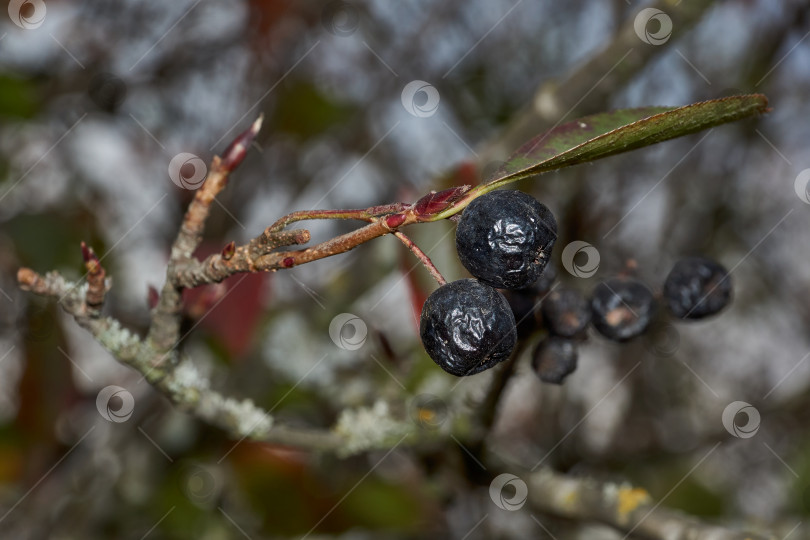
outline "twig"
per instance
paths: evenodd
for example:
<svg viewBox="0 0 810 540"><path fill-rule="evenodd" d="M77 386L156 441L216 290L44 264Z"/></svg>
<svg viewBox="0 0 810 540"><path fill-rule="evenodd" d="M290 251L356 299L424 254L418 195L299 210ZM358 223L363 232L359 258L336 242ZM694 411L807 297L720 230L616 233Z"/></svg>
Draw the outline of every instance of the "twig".
<svg viewBox="0 0 810 540"><path fill-rule="evenodd" d="M364 209L322 210L297 211L286 215L278 220L269 227L267 231L276 232L280 231L292 223L305 220L328 219L354 219L369 222L374 221L374 218L391 214L404 213L410 209L412 205L404 203L392 203L392 204L374 206Z"/></svg>
<svg viewBox="0 0 810 540"><path fill-rule="evenodd" d="M403 242L414 254L427 269L440 285L445 285L447 282L438 269L427 255L408 237L400 231L395 231L393 234Z"/></svg>
<svg viewBox="0 0 810 540"><path fill-rule="evenodd" d="M82 255L87 272L87 278L88 286L85 298L84 307L88 315L95 317L99 316L103 304L106 291L106 286L105 279L106 273L94 251L83 242L81 244Z"/></svg>
<svg viewBox="0 0 810 540"><path fill-rule="evenodd" d="M209 387L209 381L203 377L189 360L178 358L175 368L169 369L159 361L166 354L157 350L148 343L121 326L118 321L110 317L102 317L89 313L85 308L87 289L67 281L55 271L43 276L26 267L18 271L18 282L21 288L39 295L57 299L65 311L72 315L77 324L86 330L117 360L135 369L180 408L208 423L224 430L237 439L245 438L313 449L335 451L341 449L345 442L341 436L333 432L324 430L295 428L277 424L271 415L255 405L250 399L238 400L225 396Z"/></svg>
<svg viewBox="0 0 810 540"><path fill-rule="evenodd" d="M654 502L645 490L627 485L599 482L589 478L576 478L546 469L542 469L530 475L527 484L529 489L528 502L537 510L560 517L582 521L594 521L606 524L624 533L649 540L773 540L773 535L742 532L704 523Z"/></svg>
<svg viewBox="0 0 810 540"><path fill-rule="evenodd" d="M178 266L191 259L194 251L199 245L212 202L227 184L228 176L244 159L247 149L260 130L263 118L261 115L248 129L237 137L226 150L223 158L215 156L212 161L208 175L203 185L196 193L186 212L178 234L173 244L167 270L167 277L158 302L153 310L147 340L160 351L169 351L178 341L181 319L181 299L183 286L174 279Z"/></svg>

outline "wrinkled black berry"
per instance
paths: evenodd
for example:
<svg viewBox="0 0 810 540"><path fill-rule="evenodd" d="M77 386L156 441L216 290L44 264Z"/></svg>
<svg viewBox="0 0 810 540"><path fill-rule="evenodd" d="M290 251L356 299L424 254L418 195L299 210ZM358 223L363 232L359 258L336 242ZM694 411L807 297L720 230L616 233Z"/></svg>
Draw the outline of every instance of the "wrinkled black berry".
<svg viewBox="0 0 810 540"><path fill-rule="evenodd" d="M570 338L582 333L591 319L591 305L578 290L559 288L548 293L542 303L541 312L544 326L551 334Z"/></svg>
<svg viewBox="0 0 810 540"><path fill-rule="evenodd" d="M603 336L615 341L626 341L643 333L651 323L655 308L655 303L652 292L640 281L632 278L624 277L616 277L598 284L594 289L591 300L592 324Z"/></svg>
<svg viewBox="0 0 810 540"><path fill-rule="evenodd" d="M503 295L491 287L474 279L463 279L443 285L430 295L423 306L420 325L420 335L425 349L431 358L447 372L457 376L472 375L490 368L509 357L516 343L516 333L515 320L509 305Z"/></svg>
<svg viewBox="0 0 810 540"><path fill-rule="evenodd" d="M732 294L732 286L729 274L726 269L715 261L699 257L688 257L677 262L667 277L664 286L663 294L669 311L675 316L682 319L700 319L715 314L723 309L730 301Z"/></svg>
<svg viewBox="0 0 810 540"><path fill-rule="evenodd" d="M491 192L475 199L463 212L456 233L456 246L460 261L472 275L495 287L507 289L519 289L528 286L537 280L545 268L557 235L556 221L548 208L526 193L507 190Z"/></svg>
<svg viewBox="0 0 810 540"><path fill-rule="evenodd" d="M532 365L535 372L542 381L555 384L562 384L565 378L576 369L578 356L576 344L573 340L554 336L549 336L538 343L533 355Z"/></svg>

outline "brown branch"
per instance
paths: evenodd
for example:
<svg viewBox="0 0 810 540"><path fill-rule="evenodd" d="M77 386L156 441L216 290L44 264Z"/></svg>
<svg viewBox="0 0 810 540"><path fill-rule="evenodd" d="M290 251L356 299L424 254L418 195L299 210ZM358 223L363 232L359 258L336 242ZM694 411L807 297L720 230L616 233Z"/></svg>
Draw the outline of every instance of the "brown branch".
<svg viewBox="0 0 810 540"><path fill-rule="evenodd" d="M226 186L229 174L238 166L245 157L247 149L261 128L262 120L261 115L248 129L237 137L226 150L223 158L215 156L212 160L208 175L203 185L196 193L186 212L178 234L172 246L170 258L167 269L167 277L157 304L153 310L147 340L157 349L165 352L171 350L178 341L181 319L182 285L177 282L174 277L177 273L177 267L192 259L193 253L199 245L211 205L215 198Z"/></svg>
<svg viewBox="0 0 810 540"><path fill-rule="evenodd" d="M276 232L295 222L307 220L324 219L352 219L370 222L374 221L374 218L391 214L402 213L406 212L411 209L412 205L402 202L375 206L363 209L331 210L319 210L299 211L293 212L279 219L268 228L268 231Z"/></svg>
<svg viewBox="0 0 810 540"><path fill-rule="evenodd" d="M246 245L234 248L234 252L226 257L222 253L213 255L202 261L190 259L180 262L175 268L171 278L175 284L188 288L220 281L234 274L248 272L274 271L289 268L347 252L364 243L381 236L396 232L398 228L417 222L417 217L412 211L372 219L370 224L305 249L290 251L270 252L275 248L308 242L310 236L308 230L274 231L276 224L269 227L259 236Z"/></svg>
<svg viewBox="0 0 810 540"><path fill-rule="evenodd" d="M245 245L225 250L221 253L212 255L201 261L194 259L189 259L176 264L172 280L176 284L185 288L192 288L204 284L220 282L230 276L239 273L260 271L258 264L260 258L270 253L276 248L307 243L310 239L310 232L304 229L278 232L271 232L269 228Z"/></svg>

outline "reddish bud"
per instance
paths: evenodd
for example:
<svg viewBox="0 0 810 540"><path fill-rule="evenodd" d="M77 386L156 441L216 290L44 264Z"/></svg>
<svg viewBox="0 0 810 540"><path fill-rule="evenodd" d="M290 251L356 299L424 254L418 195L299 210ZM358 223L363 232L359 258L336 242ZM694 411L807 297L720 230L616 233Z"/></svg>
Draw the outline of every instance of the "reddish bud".
<svg viewBox="0 0 810 540"><path fill-rule="evenodd" d="M88 263L91 259L93 255L92 249L88 247L86 243L83 240L81 243L81 247L82 255L84 263Z"/></svg>
<svg viewBox="0 0 810 540"><path fill-rule="evenodd" d="M289 268L293 266L294 266L294 262L295 262L293 257L287 257L283 259L282 264L285 268Z"/></svg>
<svg viewBox="0 0 810 540"><path fill-rule="evenodd" d="M87 246L87 244L82 241L81 246L82 255L85 266L89 274L96 274L103 271L98 258L91 247Z"/></svg>
<svg viewBox="0 0 810 540"><path fill-rule="evenodd" d="M222 258L227 261L233 257L235 253L235 244L233 240L222 249L221 254Z"/></svg>
<svg viewBox="0 0 810 540"><path fill-rule="evenodd" d="M464 186L456 187L437 192L432 192L424 196L416 202L414 209L417 215L422 216L434 215L446 209L463 196L472 186L466 185Z"/></svg>
<svg viewBox="0 0 810 540"><path fill-rule="evenodd" d="M247 150L257 135L261 127L263 120L263 114L258 117L248 129L242 133L228 146L224 152L221 164L224 169L230 172L236 168L243 160L247 153Z"/></svg>
<svg viewBox="0 0 810 540"><path fill-rule="evenodd" d="M147 299L149 308L152 309L156 307L158 303L159 299L159 293L155 287L148 285L148 294Z"/></svg>
<svg viewBox="0 0 810 540"><path fill-rule="evenodd" d="M395 229L400 226L405 222L406 218L406 214L393 214L385 217L385 225L390 229Z"/></svg>

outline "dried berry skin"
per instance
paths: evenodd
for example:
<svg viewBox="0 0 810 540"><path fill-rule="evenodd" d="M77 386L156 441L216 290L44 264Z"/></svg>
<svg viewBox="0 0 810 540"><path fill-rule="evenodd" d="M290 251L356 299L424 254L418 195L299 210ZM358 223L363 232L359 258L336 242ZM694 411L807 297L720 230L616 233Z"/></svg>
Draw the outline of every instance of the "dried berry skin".
<svg viewBox="0 0 810 540"><path fill-rule="evenodd" d="M665 280L663 294L669 311L675 316L682 319L699 319L716 314L729 304L732 294L732 286L730 277L727 270L717 262L701 257L689 257L680 260L676 263Z"/></svg>
<svg viewBox="0 0 810 540"><path fill-rule="evenodd" d="M626 341L643 333L647 330L653 318L655 307L655 302L652 292L641 282L633 278L623 277L616 277L600 283L595 287L591 298L592 324L603 336L615 341Z"/></svg>
<svg viewBox="0 0 810 540"><path fill-rule="evenodd" d="M552 335L571 338L581 334L585 329L591 318L591 307L589 302L579 291L572 289L559 288L547 294L542 303L541 309L543 324Z"/></svg>
<svg viewBox="0 0 810 540"><path fill-rule="evenodd" d="M561 385L565 378L573 372L577 366L578 354L576 344L573 340L554 336L550 336L539 342L533 354L532 366L537 376L544 382Z"/></svg>
<svg viewBox="0 0 810 540"><path fill-rule="evenodd" d="M519 289L529 286L540 277L550 256L557 234L556 220L548 208L529 195L519 191L504 190L491 192L473 200L462 214L456 233L456 246L460 261L472 275L497 288L510 289Z"/></svg>
<svg viewBox="0 0 810 540"><path fill-rule="evenodd" d="M516 343L516 332L514 316L505 298L493 288L474 279L463 279L441 286L430 295L423 306L420 324L420 335L425 349L432 359L447 372L457 376L472 375L490 368L509 357Z"/></svg>

